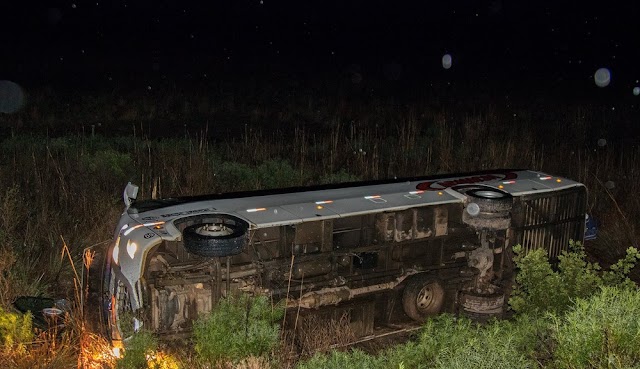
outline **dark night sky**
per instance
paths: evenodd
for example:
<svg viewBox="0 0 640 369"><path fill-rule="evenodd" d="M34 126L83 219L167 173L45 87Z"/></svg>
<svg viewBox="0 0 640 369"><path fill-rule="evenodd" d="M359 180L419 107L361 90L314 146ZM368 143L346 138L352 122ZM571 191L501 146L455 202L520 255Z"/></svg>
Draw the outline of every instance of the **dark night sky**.
<svg viewBox="0 0 640 369"><path fill-rule="evenodd" d="M601 67L611 69L612 80L607 89L630 94L640 78L640 13L635 1L564 2L508 1L495 0L485 1L307 1L249 0L192 2L173 0L101 0L27 1L3 1L2 9L0 78L27 85L103 86L109 83L151 84L159 78L177 83L196 80L283 73L290 77L315 75L343 77L359 73L363 80L385 80L418 82L449 81L478 84L536 85L542 87L564 86L597 88L593 81L594 72ZM452 68L445 71L440 60L448 52L453 58Z"/></svg>

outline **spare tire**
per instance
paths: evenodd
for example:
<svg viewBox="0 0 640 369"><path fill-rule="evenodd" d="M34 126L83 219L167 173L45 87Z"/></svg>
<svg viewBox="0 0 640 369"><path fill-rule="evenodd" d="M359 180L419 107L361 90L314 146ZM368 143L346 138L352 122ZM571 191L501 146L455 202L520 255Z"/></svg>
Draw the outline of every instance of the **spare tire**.
<svg viewBox="0 0 640 369"><path fill-rule="evenodd" d="M210 257L222 257L236 255L242 252L248 241L247 224L243 221L234 217L227 216L218 218L215 222L195 224L187 227L183 230L183 239L184 245L188 252L199 256Z"/></svg>
<svg viewBox="0 0 640 369"><path fill-rule="evenodd" d="M481 213L497 213L510 211L513 204L512 195L504 191L491 188L475 188L465 192L465 194L469 196L471 201L479 205Z"/></svg>
<svg viewBox="0 0 640 369"><path fill-rule="evenodd" d="M474 186L475 187L456 188L457 191L467 196L467 199L462 219L464 223L477 230L486 229L501 230L509 228L511 223L511 216L510 212L513 205L513 197L509 193L495 188Z"/></svg>

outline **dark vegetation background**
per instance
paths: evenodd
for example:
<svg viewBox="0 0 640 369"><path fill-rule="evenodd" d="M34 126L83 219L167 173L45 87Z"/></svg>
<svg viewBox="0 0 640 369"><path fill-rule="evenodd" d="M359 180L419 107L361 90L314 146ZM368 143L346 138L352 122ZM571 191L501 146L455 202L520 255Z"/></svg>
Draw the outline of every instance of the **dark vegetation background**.
<svg viewBox="0 0 640 369"><path fill-rule="evenodd" d="M0 144L2 152L3 216L4 251L21 257L25 283L47 284L53 289L12 289L3 296L5 302L26 291L54 293L64 292L54 286L71 283L64 262L43 274L41 262L58 263L62 235L78 258L81 248L108 241L121 207L121 192L128 180L140 185L143 198L303 185L350 180L390 178L506 167L533 168L581 181L589 185L589 211L600 221L601 231L599 239L587 245L587 250L606 263L637 242L637 210L640 206L637 194L640 172L637 165L639 146L607 136L607 126L631 124L635 115L633 108L622 105L614 111L607 106L543 103L505 103L459 101L451 105L418 99L401 103L391 96L372 96L366 100L351 99L340 89L332 96L318 91L290 90L278 97L275 89L254 91L255 100L246 94L213 92L209 95L172 92L113 101L110 96L79 96L73 107L65 105L65 96L53 96L61 102L49 106L42 95L34 94L30 101L43 101L2 119L9 133Z"/></svg>
<svg viewBox="0 0 640 369"><path fill-rule="evenodd" d="M623 106L615 110L599 105L563 105L539 102L540 109L531 110L526 103L483 103L431 104L429 99L400 104L392 97L372 97L366 101L351 101L338 90L337 96L297 93L282 97L279 104L258 104L232 92L212 98L194 94L145 95L111 104L108 96L82 100L73 109L78 117L107 116L122 108L130 117L70 119L72 109L59 113L59 105L42 110L30 105L2 120L9 134L0 142L0 299L5 310L21 294L76 298L74 268L81 271L83 247L108 243L122 208L121 192L128 180L140 185L140 198L184 195L453 172L506 167L533 168L585 182L589 189L589 212L600 221L599 238L586 244L588 256L605 267L622 257L629 246L637 246L640 172L637 165L640 148L632 143L610 138L602 128L609 122L630 122L636 116L632 108ZM512 368L515 361L529 368L533 359L517 354L534 345L533 355L542 367L552 364L555 357L549 353L556 341L546 342L551 323L524 319L513 324L508 321L485 331L448 318L434 323L415 342L375 359L360 352L350 354L333 353L300 363L301 367L355 366L374 361L379 368L406 362L407 367L418 363L446 367L457 360L459 367L466 367L471 361L494 366L481 351L456 350L442 357L444 348L433 337L455 337L456 347L477 347L464 342L487 336L495 347L510 347L493 358ZM92 352L107 352L105 343L87 334L81 323L61 346L52 339L38 350L12 351L10 357L28 368L41 362L54 367L73 367L82 360L86 367L100 362ZM587 320L579 314L593 317L593 323L609 322L591 313L606 311L605 317L633 316L623 308L636 306L636 296L619 303L614 294L585 307L568 326ZM138 362L144 368L147 349L158 346L148 334L139 343ZM285 367L261 357L254 364L256 368ZM178 352L182 365L195 366L186 352ZM276 348L269 358L282 358L284 351ZM44 96L34 92L30 101L45 101ZM635 350L627 357L625 362L635 362ZM599 362L608 355L599 351L595 351ZM631 270L631 277L638 281L637 267ZM226 124L211 117L226 117L230 122ZM622 326L637 319L615 321ZM575 275L583 275L580 260ZM86 121L70 127L67 121ZM618 306L625 311L601 310ZM39 122L37 128L20 124ZM623 337L614 342L636 342ZM577 360L567 356L568 366ZM313 123L300 123L302 116ZM579 332L567 339L585 336ZM580 360L591 360L587 352ZM129 360L117 364L127 368ZM566 286L561 280L555 287Z"/></svg>
<svg viewBox="0 0 640 369"><path fill-rule="evenodd" d="M17 295L40 295L74 298L74 268L81 270L83 248L109 242L122 207L122 191L128 180L141 186L140 198L173 196L515 167L545 171L586 183L589 189L589 211L600 223L599 239L586 243L587 256L606 267L638 243L640 207L640 129L640 97L632 91L639 84L638 11L636 3L591 4L485 1L456 3L363 1L293 2L285 1L185 2L163 1L42 1L0 3L0 79L17 83L18 90L3 82L0 92L0 306L9 309ZM603 88L594 84L594 73L599 67L610 70L611 82ZM452 55L451 69L442 67L443 54ZM66 244L73 263L62 253ZM631 275L638 280L638 267Z"/></svg>

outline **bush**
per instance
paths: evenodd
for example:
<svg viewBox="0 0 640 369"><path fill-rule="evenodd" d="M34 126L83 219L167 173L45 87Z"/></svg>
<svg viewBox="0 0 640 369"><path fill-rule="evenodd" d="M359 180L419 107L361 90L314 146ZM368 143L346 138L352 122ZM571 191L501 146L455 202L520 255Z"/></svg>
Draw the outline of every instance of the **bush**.
<svg viewBox="0 0 640 369"><path fill-rule="evenodd" d="M494 321L484 326L473 322L466 318L456 318L445 314L427 322L420 337L418 348L423 351L425 367L432 368L485 368L489 369L504 368L532 368L536 366L532 349L539 346L539 338L544 336L545 326L525 317L514 321Z"/></svg>
<svg viewBox="0 0 640 369"><path fill-rule="evenodd" d="M219 165L214 168L218 182L224 186L223 191L231 191L282 188L298 186L302 185L307 179L307 174L292 167L289 161L276 159L262 161L258 166L252 166L238 162L225 162Z"/></svg>
<svg viewBox="0 0 640 369"><path fill-rule="evenodd" d="M298 364L297 369L336 368L358 368L367 369L408 368L415 369L438 368L446 369L457 368L495 369L500 368L533 368L537 366L536 362L546 361L549 357L547 350L550 325L549 320L535 319L524 316L512 321L493 321L486 325L477 324L466 318L457 318L447 314L443 314L426 322L423 330L418 340L395 346L374 357L359 350L344 352L334 351L328 354L317 354L307 361Z"/></svg>
<svg viewBox="0 0 640 369"><path fill-rule="evenodd" d="M557 270L553 269L544 249L535 249L525 255L521 246L514 247L516 265L519 270L516 276L516 286L509 301L510 306L514 311L525 314L562 313L571 307L575 299L589 297L602 287L607 285L624 286L629 287L634 285L628 278L628 274L638 259L638 251L634 248L628 248L626 257L611 267L609 271L602 273L600 266L596 263L590 263L586 261L586 255L582 243L570 241L570 251L563 251L559 258Z"/></svg>
<svg viewBox="0 0 640 369"><path fill-rule="evenodd" d="M144 369L149 367L148 360L157 350L158 345L156 340L150 332L142 331L133 335L125 344L124 354L121 359L117 361L116 369Z"/></svg>
<svg viewBox="0 0 640 369"><path fill-rule="evenodd" d="M86 170L88 175L95 178L99 181L107 181L123 182L131 178L134 172L134 167L133 162L129 154L116 151L112 149L106 149L90 154L85 154L81 159L81 163Z"/></svg>
<svg viewBox="0 0 640 369"><path fill-rule="evenodd" d="M33 339L32 324L32 316L29 314L20 315L6 311L0 306L0 352L23 352L26 348L26 344L30 343Z"/></svg>
<svg viewBox="0 0 640 369"><path fill-rule="evenodd" d="M280 335L279 323L284 313L284 308L273 306L267 298L262 296L254 297L242 295L221 300L211 313L202 317L195 322L193 336L195 343L195 351L201 360L212 363L218 363L224 361L236 362L250 356L259 356L266 355L273 351L278 344Z"/></svg>
<svg viewBox="0 0 640 369"><path fill-rule="evenodd" d="M345 368L354 369L381 369L385 368L393 369L395 366L384 366L381 359L367 354L360 350L347 351L349 352L333 351L328 354L317 354L307 361L298 364L297 369L341 369Z"/></svg>
<svg viewBox="0 0 640 369"><path fill-rule="evenodd" d="M427 368L427 359L422 345L416 341L409 341L403 344L393 346L383 351L380 356L381 360L380 368L396 368L419 369Z"/></svg>
<svg viewBox="0 0 640 369"><path fill-rule="evenodd" d="M622 289L611 287L603 287L600 292L587 299L579 299L574 308L563 317L555 319L554 337L557 345L555 352L556 364L561 368L602 368L606 367L621 368L637 367L640 362L640 291L636 289Z"/></svg>
<svg viewBox="0 0 640 369"><path fill-rule="evenodd" d="M361 181L361 177L355 175L348 172L342 167L338 172L330 173L325 175L321 177L320 182L323 184L328 184L341 183Z"/></svg>
<svg viewBox="0 0 640 369"><path fill-rule="evenodd" d="M304 179L303 173L299 170L294 169L288 161L282 160L267 160L259 165L256 169L256 178L260 184L260 188L280 188L298 186L302 184Z"/></svg>

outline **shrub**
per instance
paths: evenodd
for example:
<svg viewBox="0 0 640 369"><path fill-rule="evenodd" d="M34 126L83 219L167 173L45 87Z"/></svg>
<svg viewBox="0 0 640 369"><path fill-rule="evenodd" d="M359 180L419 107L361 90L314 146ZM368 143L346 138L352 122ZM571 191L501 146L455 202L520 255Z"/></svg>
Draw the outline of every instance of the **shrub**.
<svg viewBox="0 0 640 369"><path fill-rule="evenodd" d="M637 284L628 278L629 274L636 264L637 261L640 260L640 253L635 247L629 247L626 251L626 256L611 266L609 270L603 273L603 283L608 286L613 286L621 288L637 288Z"/></svg>
<svg viewBox="0 0 640 369"><path fill-rule="evenodd" d="M280 335L279 322L283 315L284 309L277 306L273 306L267 298L262 296L255 297L242 295L221 300L211 313L202 317L195 322L193 336L195 343L195 351L201 360L212 363L227 361L235 362L250 356L260 356L268 354L278 345Z"/></svg>
<svg viewBox="0 0 640 369"><path fill-rule="evenodd" d="M142 331L133 335L125 344L124 354L121 359L117 361L116 369L142 369L150 367L148 359L152 357L157 350L158 345L156 340L150 332Z"/></svg>
<svg viewBox="0 0 640 369"><path fill-rule="evenodd" d="M334 351L328 354L319 354L315 355L307 361L298 364L297 369L341 369L345 368L354 369L373 369L394 368L393 366L385 367L381 360L362 351L357 349L348 352Z"/></svg>
<svg viewBox="0 0 640 369"><path fill-rule="evenodd" d="M574 307L564 317L556 318L555 323L554 337L557 343L555 354L556 364L561 368L602 368L606 367L621 368L637 367L640 362L640 291L636 289L622 289L611 287L603 287L600 292L587 299L579 299Z"/></svg>
<svg viewBox="0 0 640 369"><path fill-rule="evenodd" d="M544 249L536 249L525 254L520 246L514 247L515 261L519 270L516 276L516 286L509 301L510 306L515 312L528 314L557 313L565 312L577 298L585 298L597 292L602 286L611 285L631 287L633 283L628 278L628 274L638 259L638 251L634 248L628 248L626 257L611 267L609 271L602 273L600 266L596 263L590 263L586 261L586 255L582 243L570 241L570 251L563 251L559 258L557 270L553 269Z"/></svg>
<svg viewBox="0 0 640 369"><path fill-rule="evenodd" d="M348 172L342 167L338 172L330 173L323 176L319 181L323 184L327 184L340 183L360 181L363 180L359 176L352 174Z"/></svg>
<svg viewBox="0 0 640 369"><path fill-rule="evenodd" d="M423 362L427 365L418 367L439 368L485 368L489 369L502 368L532 368L536 366L534 361L532 348L539 346L539 337L544 337L545 326L528 318L524 317L515 321L494 321L484 326L473 322L466 318L455 318L446 314L427 321L420 337L418 348L423 351Z"/></svg>
<svg viewBox="0 0 640 369"><path fill-rule="evenodd" d="M413 341L408 341L408 342L391 347L381 353L380 357L383 365L380 366L383 368L397 368L418 369L427 368L426 356L423 347L419 342Z"/></svg>
<svg viewBox="0 0 640 369"><path fill-rule="evenodd" d="M131 178L134 171L134 167L133 162L129 154L116 151L112 149L107 149L82 156L81 163L86 170L88 175L95 178L100 182L123 182Z"/></svg>
<svg viewBox="0 0 640 369"><path fill-rule="evenodd" d="M6 353L12 351L23 352L26 348L26 344L31 342L33 338L32 327L32 316L29 314L20 315L6 311L0 306L0 352L4 351Z"/></svg>
<svg viewBox="0 0 640 369"><path fill-rule="evenodd" d="M521 246L514 247L515 261L519 269L516 278L516 285L509 300L509 304L512 309L519 313L536 314L540 314L548 308L555 311L554 306L564 306L567 302L562 297L560 293L562 282L560 276L552 270L551 266L548 261L548 257L545 249L534 249L524 256Z"/></svg>
<svg viewBox="0 0 640 369"><path fill-rule="evenodd" d="M358 368L367 369L408 368L415 369L438 368L444 369L455 368L485 368L489 369L502 368L532 368L537 366L536 362L545 362L549 357L547 350L550 327L549 321L539 318L535 319L523 316L513 321L493 321L485 325L477 324L466 318L457 318L447 314L443 314L426 322L423 330L418 340L396 346L384 351L379 356L371 356L359 350L344 352L334 351L328 354L317 354L307 361L298 364L297 369L336 368Z"/></svg>
<svg viewBox="0 0 640 369"><path fill-rule="evenodd" d="M256 178L261 184L260 188L280 188L301 185L304 177L302 172L293 168L289 162L284 160L267 160L259 165L256 169Z"/></svg>

